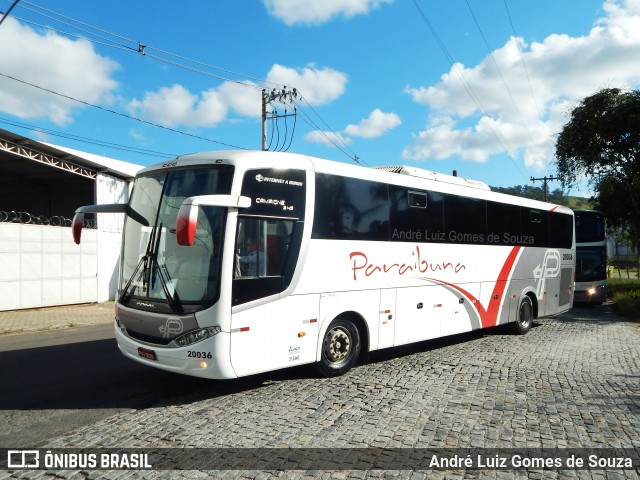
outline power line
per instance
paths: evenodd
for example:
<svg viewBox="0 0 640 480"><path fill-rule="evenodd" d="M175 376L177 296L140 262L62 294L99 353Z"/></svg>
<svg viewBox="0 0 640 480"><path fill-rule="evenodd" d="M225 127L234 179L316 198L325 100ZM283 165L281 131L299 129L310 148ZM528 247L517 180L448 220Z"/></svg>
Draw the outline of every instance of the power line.
<svg viewBox="0 0 640 480"><path fill-rule="evenodd" d="M9 15L12 9L17 5L20 0L15 0L7 11L3 14L2 18L0 18L0 25L4 22L5 18Z"/></svg>
<svg viewBox="0 0 640 480"><path fill-rule="evenodd" d="M507 92L518 114L525 125L526 123L510 90L499 66L488 43L483 31L468 0L465 0L466 4L482 38L489 54Z"/></svg>
<svg viewBox="0 0 640 480"><path fill-rule="evenodd" d="M524 60L524 56L518 38L506 0L503 0L505 8L518 50L521 61L525 74L530 91L536 110L538 116L546 130L546 124L542 120L543 118L536 98L528 71Z"/></svg>
<svg viewBox="0 0 640 480"><path fill-rule="evenodd" d="M501 79L507 93L522 123L525 127L530 140L531 140L532 144L535 143L532 137L530 126L523 116L515 100L500 68L495 58L482 29L470 4L469 0L465 0L467 6L476 25L496 69Z"/></svg>
<svg viewBox="0 0 640 480"><path fill-rule="evenodd" d="M530 179L532 182L541 181L543 182L543 189L544 201L547 202L548 200L548 183L549 181L558 180L562 180L558 177L549 176L545 176L541 178L534 178L532 175Z"/></svg>
<svg viewBox="0 0 640 480"><path fill-rule="evenodd" d="M305 112L303 115L303 120L313 128L330 143L340 150L344 154L350 158L356 163L362 165L363 163L359 156L353 152L350 148L344 141L340 135L335 132L329 126L301 94L299 99L304 102L307 106L318 118L325 126L328 131L334 135L334 136L342 145L341 147L317 125L313 121Z"/></svg>
<svg viewBox="0 0 640 480"><path fill-rule="evenodd" d="M34 8L22 7L27 10L65 25L75 28L84 33L101 41L62 31L14 16L18 20L71 37L84 39L92 43L143 55L160 62L195 73L255 89L261 89L260 85L264 86L269 85L281 88L286 86L209 64L157 48L132 39L89 24L40 6L32 2L22 0L26 4ZM195 65L219 71L238 77L257 82L257 85L210 72L197 68L150 53L150 51L155 51L163 55L173 57ZM331 143L348 156L358 162L358 157L331 128L327 127L353 155L348 154L318 128L314 127ZM130 117L139 121L180 133L185 133L138 119ZM327 124L314 109L303 99L306 104L325 125ZM112 40L102 34L114 37L120 41ZM122 44L120 40L133 44L133 46ZM93 33L91 29L101 33L99 34ZM38 10L47 11L46 15ZM73 23L80 25L84 28L77 27ZM127 116L118 112L112 112L120 115ZM224 145L231 146L224 143L213 141ZM62 18L66 21L60 21L57 17ZM306 122L311 126L311 122ZM101 107L90 105L97 108Z"/></svg>
<svg viewBox="0 0 640 480"><path fill-rule="evenodd" d="M417 0L412 0L422 19L427 26L450 65L453 72L457 75L468 94L482 116L489 117L485 112L479 99L464 77L463 73L459 71L453 58L438 35L435 29L424 12L419 5ZM501 147L507 154L510 160L523 175L526 176L514 159L510 152L511 148L506 146L490 122L488 124L489 128Z"/></svg>
<svg viewBox="0 0 640 480"><path fill-rule="evenodd" d="M88 106L135 121L176 133L225 146L238 149L246 150L246 148L215 140L205 137L185 132L169 127L164 126L145 120L120 112L96 105L43 87L39 86L0 72L0 76L13 80L18 82L61 97Z"/></svg>
<svg viewBox="0 0 640 480"><path fill-rule="evenodd" d="M154 157L164 158L177 157L176 153L168 153L145 149L109 142L62 132L41 127L17 122L11 120L0 118L0 123L22 129L35 131L56 137L64 138L107 148Z"/></svg>

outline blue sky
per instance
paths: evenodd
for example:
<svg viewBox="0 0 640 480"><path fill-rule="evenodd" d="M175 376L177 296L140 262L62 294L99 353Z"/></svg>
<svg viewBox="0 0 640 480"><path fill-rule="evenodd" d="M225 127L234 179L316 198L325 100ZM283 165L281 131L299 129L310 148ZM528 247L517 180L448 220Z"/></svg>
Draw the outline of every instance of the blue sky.
<svg viewBox="0 0 640 480"><path fill-rule="evenodd" d="M277 120L280 139L270 137L276 122L269 121L267 139L276 147L351 164L355 155L366 166L407 164L444 173L457 170L459 175L496 186L531 185L530 178L554 174L553 158L555 138L576 102L604 87L639 88L640 65L640 0L540 0L535 2L508 0L334 0L156 1L21 0L0 27L0 127L55 144L147 166L177 154L235 147L261 149L261 88L295 88L302 95L294 101L298 113L292 137L294 117ZM273 103L268 109L291 114L294 104ZM14 1L0 0L0 11L6 11ZM136 52L143 43L146 55Z"/></svg>

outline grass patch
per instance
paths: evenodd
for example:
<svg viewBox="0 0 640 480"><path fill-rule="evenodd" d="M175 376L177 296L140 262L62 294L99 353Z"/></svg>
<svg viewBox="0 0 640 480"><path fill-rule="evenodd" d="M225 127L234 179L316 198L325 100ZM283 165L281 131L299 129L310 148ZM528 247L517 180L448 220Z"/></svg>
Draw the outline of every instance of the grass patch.
<svg viewBox="0 0 640 480"><path fill-rule="evenodd" d="M636 321L640 321L640 280L636 279L612 278L607 280L607 288L609 296L613 301L614 307L618 313Z"/></svg>

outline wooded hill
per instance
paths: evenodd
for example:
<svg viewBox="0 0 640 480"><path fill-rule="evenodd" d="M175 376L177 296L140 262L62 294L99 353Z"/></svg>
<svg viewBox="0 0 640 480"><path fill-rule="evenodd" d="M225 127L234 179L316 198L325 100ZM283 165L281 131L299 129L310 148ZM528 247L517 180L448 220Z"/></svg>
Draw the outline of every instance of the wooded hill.
<svg viewBox="0 0 640 480"><path fill-rule="evenodd" d="M589 198L564 195L563 190L557 189L549 192L548 202L561 205L566 206L574 210L588 210L592 208ZM510 187L489 187L494 191L530 199L544 201L544 190L540 187L525 185Z"/></svg>

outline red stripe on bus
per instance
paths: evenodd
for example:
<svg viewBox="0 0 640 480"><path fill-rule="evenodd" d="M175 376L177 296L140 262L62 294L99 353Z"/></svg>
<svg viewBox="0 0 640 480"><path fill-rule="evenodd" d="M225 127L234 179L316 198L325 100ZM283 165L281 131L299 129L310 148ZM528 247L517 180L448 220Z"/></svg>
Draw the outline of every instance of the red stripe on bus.
<svg viewBox="0 0 640 480"><path fill-rule="evenodd" d="M497 325L499 309L502 303L498 301L493 301L494 298L501 299L507 285L507 281L515 264L516 259L521 248L520 246L514 246L509 254L496 280L489 305L487 309L482 306L481 302L476 299L472 294L456 285L445 282L438 282L448 285L457 290L467 297L470 301L476 305L476 309L480 317L481 323L483 328Z"/></svg>

